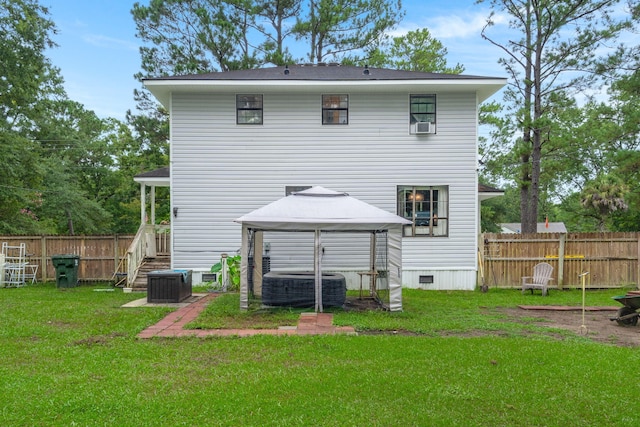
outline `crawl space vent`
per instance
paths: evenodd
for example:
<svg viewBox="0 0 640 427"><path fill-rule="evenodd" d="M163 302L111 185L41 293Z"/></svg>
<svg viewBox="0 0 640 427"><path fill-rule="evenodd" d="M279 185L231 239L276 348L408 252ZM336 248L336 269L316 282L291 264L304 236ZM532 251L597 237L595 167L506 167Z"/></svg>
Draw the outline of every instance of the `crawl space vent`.
<svg viewBox="0 0 640 427"><path fill-rule="evenodd" d="M217 280L217 274L215 273L203 273L202 276L202 282L213 282Z"/></svg>
<svg viewBox="0 0 640 427"><path fill-rule="evenodd" d="M434 276L432 275L420 275L419 278L419 284L433 284L434 282Z"/></svg>

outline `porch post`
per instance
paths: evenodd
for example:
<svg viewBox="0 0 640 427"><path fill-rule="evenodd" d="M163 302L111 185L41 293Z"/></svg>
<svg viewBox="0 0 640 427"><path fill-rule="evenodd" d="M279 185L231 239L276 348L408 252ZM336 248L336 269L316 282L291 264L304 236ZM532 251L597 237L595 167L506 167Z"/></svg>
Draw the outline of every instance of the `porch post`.
<svg viewBox="0 0 640 427"><path fill-rule="evenodd" d="M146 223L146 185L143 183L141 183L141 218L140 223L141 225Z"/></svg>
<svg viewBox="0 0 640 427"><path fill-rule="evenodd" d="M152 184L150 192L151 200L151 220L150 224L154 225L156 224L155 211L155 203L156 205L155 196L155 190L156 186Z"/></svg>

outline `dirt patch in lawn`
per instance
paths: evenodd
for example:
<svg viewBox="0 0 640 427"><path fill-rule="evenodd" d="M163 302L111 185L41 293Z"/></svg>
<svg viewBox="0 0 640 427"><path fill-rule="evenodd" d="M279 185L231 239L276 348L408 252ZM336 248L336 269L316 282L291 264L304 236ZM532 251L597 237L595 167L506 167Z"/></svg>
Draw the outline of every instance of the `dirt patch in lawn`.
<svg viewBox="0 0 640 427"><path fill-rule="evenodd" d="M640 323L636 326L621 326L615 321L609 319L617 316L617 309L607 309L591 311L585 311L583 323L582 309L574 308L569 309L565 307L557 309L544 309L532 310L520 308L503 308L487 309L487 314L498 312L507 316L504 322L515 322L542 327L555 328L570 332L578 336L583 336L598 342L627 347L640 347ZM381 310L380 304L371 299L353 299L349 298L344 310L351 311ZM490 335L503 336L511 336L510 332L494 332L483 330L476 330L464 332L442 332L442 336L485 336ZM422 335L418 333L401 330L397 331L359 331L358 333L364 335L393 334L402 335ZM549 331L542 334L559 339L565 339L568 335Z"/></svg>
<svg viewBox="0 0 640 427"><path fill-rule="evenodd" d="M368 311L373 311L377 310L386 311L386 310L380 302L375 299L371 297L365 297L361 298L357 297L346 297L345 303L343 307L345 311L355 311L359 312Z"/></svg>
<svg viewBox="0 0 640 427"><path fill-rule="evenodd" d="M621 326L615 321L611 321L610 317L616 317L616 311L587 311L584 315L584 322L581 310L568 311L552 310L527 310L519 308L501 308L497 310L509 316L509 321L524 322L541 326L561 329L569 331L581 336L587 337L595 341L628 347L640 347L640 326Z"/></svg>

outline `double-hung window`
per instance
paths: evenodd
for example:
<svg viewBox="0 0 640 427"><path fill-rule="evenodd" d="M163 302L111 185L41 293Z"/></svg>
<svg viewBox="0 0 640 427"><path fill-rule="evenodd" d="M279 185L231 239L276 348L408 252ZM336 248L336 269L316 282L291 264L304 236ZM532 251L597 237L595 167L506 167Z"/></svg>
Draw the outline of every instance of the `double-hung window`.
<svg viewBox="0 0 640 427"><path fill-rule="evenodd" d="M414 124L419 122L423 123L427 122L435 125L436 121L436 97L435 93L430 95L410 95L410 124Z"/></svg>
<svg viewBox="0 0 640 427"><path fill-rule="evenodd" d="M397 203L398 215L410 220L413 224L404 226L404 236L448 236L448 231L449 191L447 186L398 186L397 195Z"/></svg>
<svg viewBox="0 0 640 427"><path fill-rule="evenodd" d="M237 124L248 125L258 125L263 124L263 95L251 94L238 94L236 97Z"/></svg>
<svg viewBox="0 0 640 427"><path fill-rule="evenodd" d="M344 124L344 125L348 124L348 117L349 99L348 95L322 95L322 125Z"/></svg>

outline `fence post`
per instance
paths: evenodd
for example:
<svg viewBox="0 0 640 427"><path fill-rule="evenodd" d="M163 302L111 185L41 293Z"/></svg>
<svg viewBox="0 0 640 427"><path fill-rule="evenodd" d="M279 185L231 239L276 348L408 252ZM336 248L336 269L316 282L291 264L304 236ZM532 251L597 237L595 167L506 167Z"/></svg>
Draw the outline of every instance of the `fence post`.
<svg viewBox="0 0 640 427"><path fill-rule="evenodd" d="M638 235L638 250L637 265L636 284L636 288L639 289L640 289L640 235Z"/></svg>
<svg viewBox="0 0 640 427"><path fill-rule="evenodd" d="M564 265L565 253L566 233L560 233L559 245L558 254L558 289L562 289L564 285L563 276L564 278Z"/></svg>
<svg viewBox="0 0 640 427"><path fill-rule="evenodd" d="M46 282L48 279L47 256L47 251L46 236L41 236L41 265L40 269L41 277L42 282Z"/></svg>
<svg viewBox="0 0 640 427"><path fill-rule="evenodd" d="M115 234L114 237L114 274L118 272L119 262L119 247L118 234Z"/></svg>

